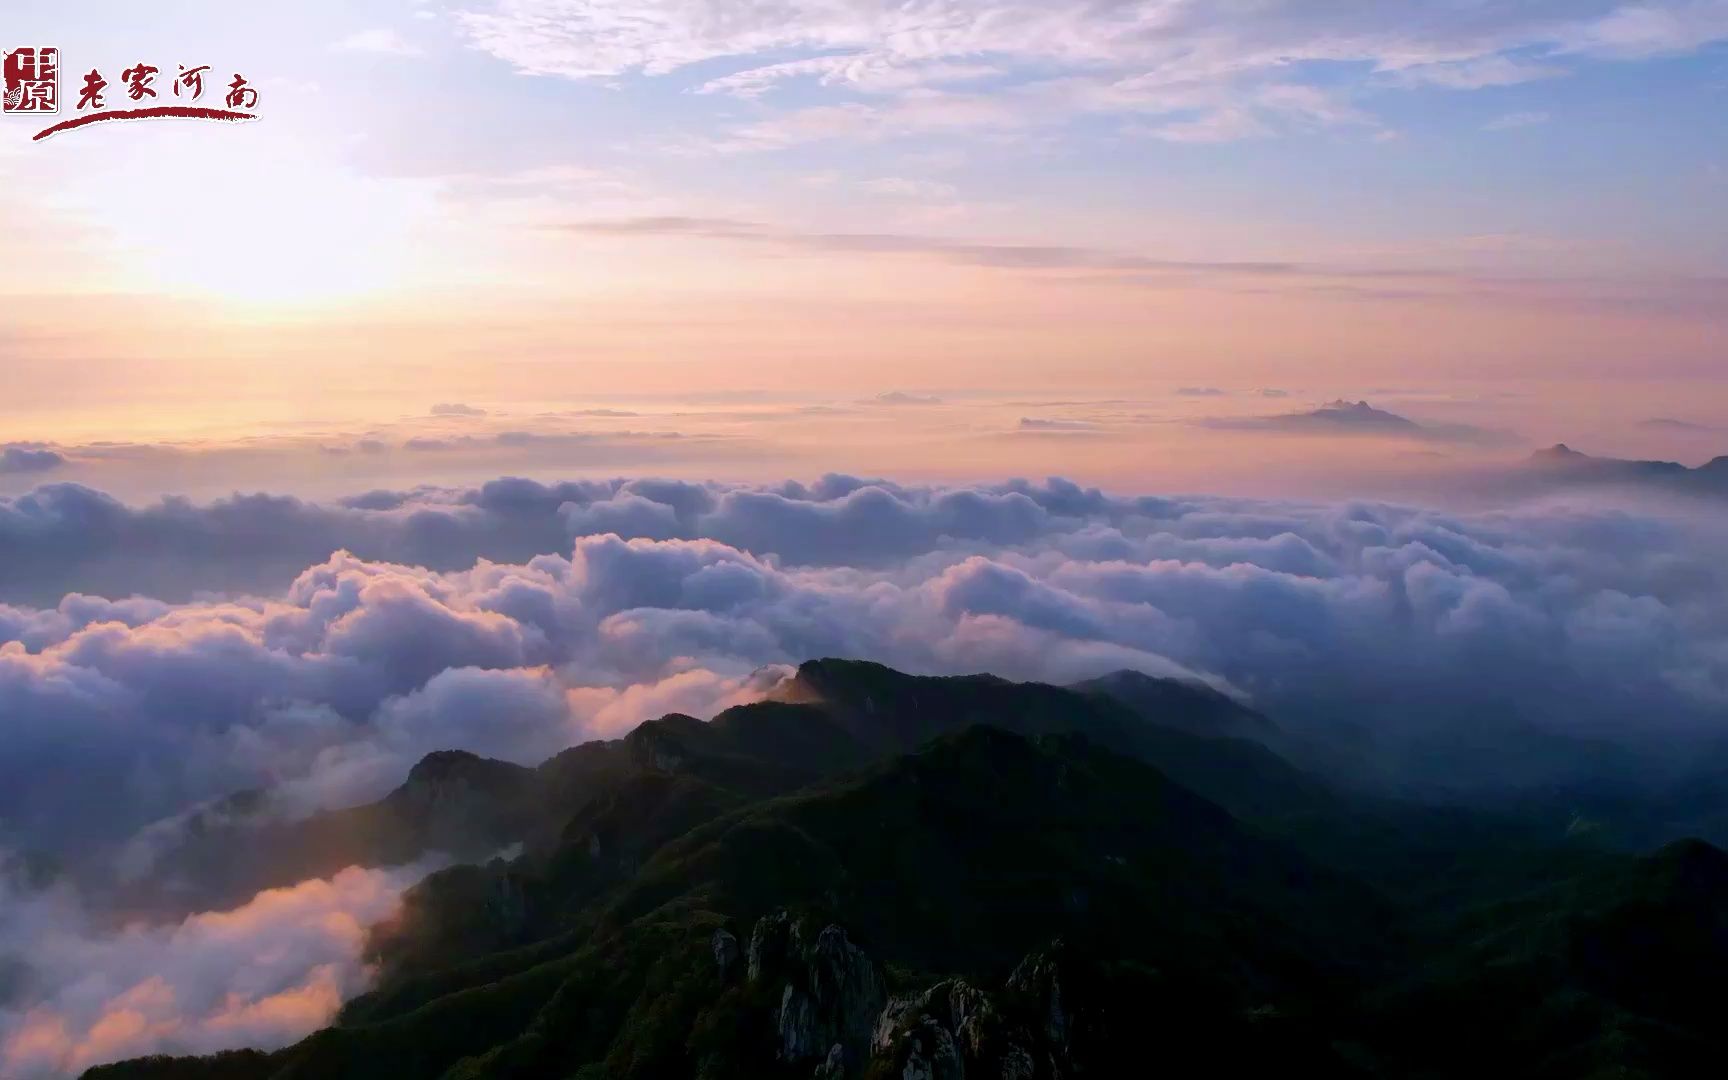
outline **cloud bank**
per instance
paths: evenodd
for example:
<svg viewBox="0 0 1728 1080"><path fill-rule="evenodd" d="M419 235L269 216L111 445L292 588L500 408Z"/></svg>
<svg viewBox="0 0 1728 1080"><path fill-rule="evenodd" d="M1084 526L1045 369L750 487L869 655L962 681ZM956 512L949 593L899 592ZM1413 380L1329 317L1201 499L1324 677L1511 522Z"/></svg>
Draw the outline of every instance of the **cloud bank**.
<svg viewBox="0 0 1728 1080"><path fill-rule="evenodd" d="M17 474L45 472L58 468L66 463L66 458L56 450L37 444L11 444L0 447L0 474Z"/></svg>
<svg viewBox="0 0 1728 1080"><path fill-rule="evenodd" d="M297 551L336 548L274 594L170 601L71 594L52 606L0 606L1 819L14 844L51 846L67 836L123 838L127 830L237 789L272 785L304 809L370 799L395 784L422 753L453 746L527 763L650 715L616 703L679 700L692 712L735 698L756 669L827 655L867 657L915 671L984 671L1062 681L1121 667L1208 678L1248 693L1276 714L1323 715L1330 709L1388 728L1484 710L1569 732L1616 729L1629 715L1671 731L1702 725L1728 702L1728 609L1718 551L1725 521L1700 509L1635 511L1572 501L1469 516L1373 503L1314 504L1207 498L1120 498L1058 480L968 488L913 488L832 475L813 485L735 486L647 480L563 486L504 480L465 492L374 493L336 506L283 500L127 509L84 491L36 493L110 515L56 514L10 534L7 565L33 560L68 581L103 572L144 538L189 552L168 576L186 586L268 537L278 563ZM89 536L82 560L53 563L79 535ZM88 780L74 791L49 778L71 771ZM365 558L365 547L421 558Z"/></svg>
<svg viewBox="0 0 1728 1080"><path fill-rule="evenodd" d="M0 1075L17 1080L75 1075L92 1065L155 1052L197 1054L241 1046L275 1049L328 1024L344 1000L363 989L371 976L361 958L366 927L392 914L403 890L434 867L421 865L387 870L349 868L332 877L263 892L238 909L195 914L174 925L104 928L62 887L44 892L11 892L0 886L0 958L28 955L29 967L16 975L8 1000L0 1000Z"/></svg>
<svg viewBox="0 0 1728 1080"><path fill-rule="evenodd" d="M440 403L432 406L429 413L434 416L476 418L488 415L487 410L461 403Z"/></svg>

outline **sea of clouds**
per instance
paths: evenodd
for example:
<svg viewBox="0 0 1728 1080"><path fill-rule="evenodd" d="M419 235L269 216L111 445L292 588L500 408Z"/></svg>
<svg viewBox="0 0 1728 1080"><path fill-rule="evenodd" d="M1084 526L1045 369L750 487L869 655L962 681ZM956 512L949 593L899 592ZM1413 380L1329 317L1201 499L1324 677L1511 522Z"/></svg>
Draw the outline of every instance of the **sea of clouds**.
<svg viewBox="0 0 1728 1080"><path fill-rule="evenodd" d="M821 655L866 658L922 673L989 671L1013 678L1070 681L1121 668L1210 681L1298 731L1427 732L1486 719L1571 737L1633 736L1667 742L1711 735L1728 710L1728 512L1704 502L1620 503L1563 497L1470 515L1381 503L1115 496L1062 481L929 489L831 475L813 484L743 485L647 480L546 484L509 478L471 489L376 492L330 504L263 495L130 506L78 485L48 485L0 503L0 848L110 861L124 874L149 874L149 840L186 809L241 789L270 788L275 812L294 816L380 797L427 751L456 747L527 764L672 710L703 716L763 693L788 666ZM326 929L380 918L412 874L373 868L259 897L238 912L201 913L176 926L118 928L63 893L15 889L0 904L54 930L0 938L16 959L0 983L0 1075L54 1074L114 1054L284 1043L321 1023L366 979L356 936L342 932L292 950L306 962L260 974L210 927L279 929L247 913L265 902Z"/></svg>

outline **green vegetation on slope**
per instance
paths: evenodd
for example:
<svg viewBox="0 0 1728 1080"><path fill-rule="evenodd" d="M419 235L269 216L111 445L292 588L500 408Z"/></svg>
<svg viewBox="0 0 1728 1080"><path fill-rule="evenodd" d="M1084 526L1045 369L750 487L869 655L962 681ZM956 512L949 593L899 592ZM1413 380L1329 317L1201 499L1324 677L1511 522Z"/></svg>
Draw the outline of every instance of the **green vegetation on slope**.
<svg viewBox="0 0 1728 1080"><path fill-rule="evenodd" d="M527 843L521 857L444 870L410 892L401 915L373 933L380 985L346 1007L338 1025L277 1053L136 1061L92 1070L91 1077L361 1078L769 1077L1185 1075L1277 1069L1340 1076L1690 1076L1726 1049L1710 1023L1728 971L1728 856L1698 841L1673 845L1644 860L1591 849L1529 823L1366 800L1334 791L1255 740L1272 724L1206 689L1123 677L1073 691L988 678L919 679L870 664L826 660L805 665L783 700L730 709L710 723L669 715L615 742L578 747L530 772L447 754L413 780L428 821L461 805Z"/></svg>

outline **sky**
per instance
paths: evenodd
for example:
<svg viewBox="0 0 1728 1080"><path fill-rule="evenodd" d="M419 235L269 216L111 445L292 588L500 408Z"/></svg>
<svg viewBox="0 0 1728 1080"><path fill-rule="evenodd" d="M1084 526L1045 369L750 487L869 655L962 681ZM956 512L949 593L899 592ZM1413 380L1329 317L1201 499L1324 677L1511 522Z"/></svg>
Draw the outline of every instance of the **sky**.
<svg viewBox="0 0 1728 1080"><path fill-rule="evenodd" d="M1029 400L1134 400L1143 416L1203 417L1227 402L1180 396L1184 388L1287 392L1299 402L1420 397L1545 442L1704 461L1710 447L1644 421L1728 424L1720 373L1728 331L1728 4L1721 0L1464 2L647 2L302 3L280 9L203 3L85 4L10 4L10 37L61 48L67 111L87 70L108 78L107 108L125 106L123 68L211 64L212 100L235 72L259 90L256 123L174 120L94 125L32 143L38 123L14 114L0 123L2 424L6 441L76 446L115 441L202 449L288 434L353 437L458 402L551 434L617 435L595 408L638 412L631 433L726 436L732 452L679 456L677 469L735 478L952 463L947 480L1023 473L1051 460L1096 481L1229 487L1275 454L1138 433L1142 458L1189 457L1194 467L1139 476L1078 443L1008 441ZM882 465L856 459L897 440L801 432L739 416L738 406L841 406L895 392L1000 407L929 430L927 412L897 441L943 447ZM342 483L345 471L307 459L254 473L256 485ZM559 468L593 470L642 456L629 449L559 458Z"/></svg>
<svg viewBox="0 0 1728 1080"><path fill-rule="evenodd" d="M1658 785L1719 754L1728 706L1727 468L1728 328L1728 0L484 0L269 4L8 0L0 48L58 47L64 121L89 71L107 78L106 110L129 108L122 71L150 63L165 99L179 66L211 65L202 104L216 106L236 73L258 91L254 120L93 123L36 141L43 119L0 114L0 1075L39 1080L132 1055L292 1043L373 982L364 936L443 856L274 883L249 898L223 894L175 856L212 819L237 833L381 797L427 752L458 748L525 764L673 710L700 717L764 696L804 659L845 655L914 670L1068 682L1123 668L1212 684L1356 763L1350 782L1450 801L1551 790L1603 759ZM1695 470L1589 470L1532 453L1558 442L1600 456L1672 460Z"/></svg>

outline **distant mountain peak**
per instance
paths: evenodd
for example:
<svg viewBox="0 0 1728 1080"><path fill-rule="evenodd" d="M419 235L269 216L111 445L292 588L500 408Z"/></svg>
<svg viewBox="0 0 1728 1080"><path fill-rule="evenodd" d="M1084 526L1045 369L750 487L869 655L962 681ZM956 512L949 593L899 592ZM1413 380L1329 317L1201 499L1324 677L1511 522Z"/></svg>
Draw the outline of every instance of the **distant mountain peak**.
<svg viewBox="0 0 1728 1080"><path fill-rule="evenodd" d="M1718 457L1694 469L1674 461L1642 460L1595 456L1577 451L1562 442L1533 452L1529 459L1530 468L1561 475L1568 481L1598 484L1651 485L1677 491L1699 494L1728 494L1728 455Z"/></svg>
<svg viewBox="0 0 1728 1080"><path fill-rule="evenodd" d="M1260 416L1205 417L1193 421L1204 426L1229 430L1263 430L1300 434L1386 436L1487 446L1515 444L1522 441L1512 432L1455 423L1423 423L1373 405L1364 399L1354 401L1338 398L1306 411Z"/></svg>
<svg viewBox="0 0 1728 1080"><path fill-rule="evenodd" d="M627 734L623 740L633 760L640 765L665 772L677 772L693 751L693 747L700 747L710 732L709 724L686 714L670 713L657 719L644 722Z"/></svg>
<svg viewBox="0 0 1728 1080"><path fill-rule="evenodd" d="M511 763L460 750L442 750L429 753L413 766L404 782L388 796L386 800L405 808L413 806L423 811L436 806L464 804L476 798L491 799L504 794L513 795L520 792L533 774L533 770Z"/></svg>
<svg viewBox="0 0 1728 1080"><path fill-rule="evenodd" d="M1308 415L1317 419L1360 424L1416 428L1419 424L1403 416L1373 406L1365 400L1351 402L1344 399L1337 399L1322 406Z"/></svg>
<svg viewBox="0 0 1728 1080"><path fill-rule="evenodd" d="M450 770L463 768L484 760L481 756L469 751L458 749L448 749L429 752L420 759L412 768L409 775L410 780L419 775L435 775Z"/></svg>
<svg viewBox="0 0 1728 1080"><path fill-rule="evenodd" d="M471 777L477 774L526 771L522 767L459 749L450 749L430 752L422 757L411 769L405 782L410 784Z"/></svg>

